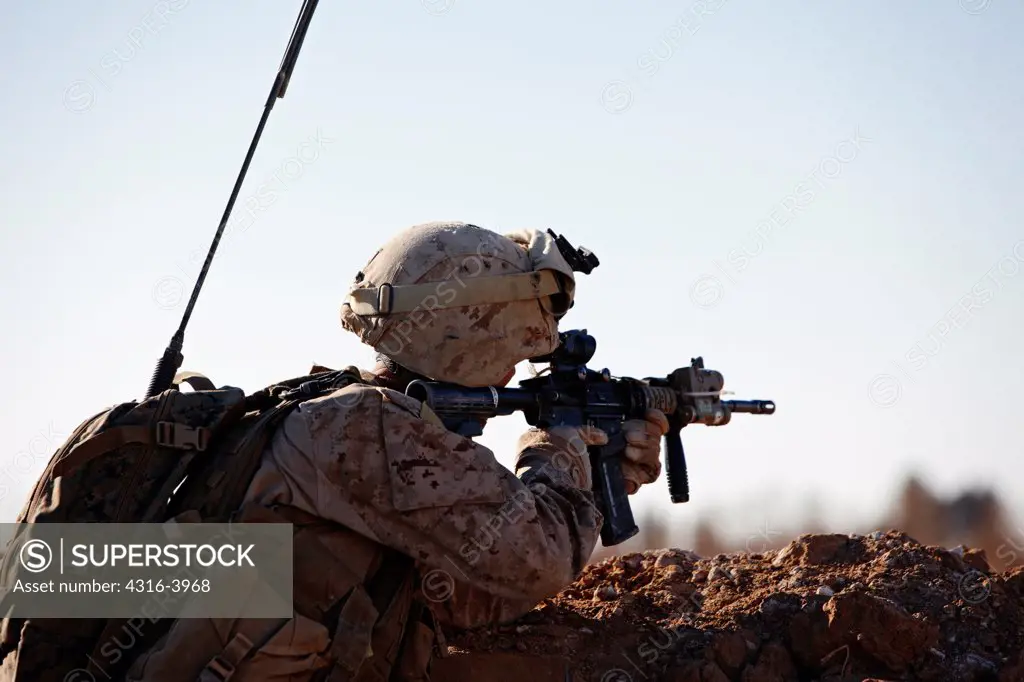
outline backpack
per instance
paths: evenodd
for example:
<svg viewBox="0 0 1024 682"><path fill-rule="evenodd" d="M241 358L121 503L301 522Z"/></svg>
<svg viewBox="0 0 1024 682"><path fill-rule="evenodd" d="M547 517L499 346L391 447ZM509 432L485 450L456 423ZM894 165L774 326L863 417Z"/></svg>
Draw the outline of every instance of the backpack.
<svg viewBox="0 0 1024 682"><path fill-rule="evenodd" d="M226 522L240 506L268 440L283 418L302 402L363 380L354 366L336 372L315 366L312 374L276 384L250 395L235 387L215 388L210 379L196 373L178 373L172 388L145 400L118 404L85 420L53 455L18 518L16 523L162 523L179 516L192 522ZM7 682L40 682L99 679L87 671L89 658L127 621L114 619L28 619L5 616L11 612L4 607L0 627L0 680ZM12 581L22 568L8 553L2 560L2 574ZM172 620L147 629L147 635L155 639L170 627ZM186 382L195 390L184 392L178 389Z"/></svg>

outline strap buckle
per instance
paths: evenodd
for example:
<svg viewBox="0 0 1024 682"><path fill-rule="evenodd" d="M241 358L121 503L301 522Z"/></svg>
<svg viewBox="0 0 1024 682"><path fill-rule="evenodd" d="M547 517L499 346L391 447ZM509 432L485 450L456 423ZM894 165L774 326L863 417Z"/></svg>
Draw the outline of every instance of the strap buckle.
<svg viewBox="0 0 1024 682"><path fill-rule="evenodd" d="M388 315L392 312L393 295L393 286L389 283L383 283L378 288L377 315Z"/></svg>
<svg viewBox="0 0 1024 682"><path fill-rule="evenodd" d="M241 662L246 659L254 647L253 641L240 632L232 638L221 652L210 659L198 676L198 682L226 682L232 678Z"/></svg>
<svg viewBox="0 0 1024 682"><path fill-rule="evenodd" d="M156 435L156 441L158 445L177 449L190 449L202 452L206 450L210 437L210 430L204 427L198 427L194 428L180 423L165 421L157 422Z"/></svg>
<svg viewBox="0 0 1024 682"><path fill-rule="evenodd" d="M357 382L350 377L347 369L334 371L320 378L307 381L294 388L282 392L278 397L282 400L298 399L302 400L316 398Z"/></svg>
<svg viewBox="0 0 1024 682"><path fill-rule="evenodd" d="M205 666L199 677L199 682L227 682L234 675L236 668L225 660L220 655L216 655Z"/></svg>

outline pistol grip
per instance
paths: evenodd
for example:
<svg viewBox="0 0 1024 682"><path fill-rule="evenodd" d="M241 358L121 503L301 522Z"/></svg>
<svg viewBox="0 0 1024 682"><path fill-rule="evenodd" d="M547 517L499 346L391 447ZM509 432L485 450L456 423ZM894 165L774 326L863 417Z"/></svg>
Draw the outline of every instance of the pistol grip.
<svg viewBox="0 0 1024 682"><path fill-rule="evenodd" d="M609 442L605 445L588 447L592 469L593 489L604 519L601 531L601 539L604 546L609 547L622 543L637 534L639 530L635 523L625 486L620 459L625 449L626 443L624 435L620 431L609 434Z"/></svg>

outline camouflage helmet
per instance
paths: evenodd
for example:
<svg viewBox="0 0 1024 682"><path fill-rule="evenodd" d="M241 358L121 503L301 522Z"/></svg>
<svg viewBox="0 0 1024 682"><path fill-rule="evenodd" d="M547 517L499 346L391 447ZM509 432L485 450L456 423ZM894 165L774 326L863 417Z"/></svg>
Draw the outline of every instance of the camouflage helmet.
<svg viewBox="0 0 1024 682"><path fill-rule="evenodd" d="M575 286L573 272L550 235L532 229L503 235L463 222L434 222L411 227L384 244L357 275L341 308L341 324L369 345L410 370L433 379L469 386L489 386L503 381L520 361L553 351L558 342L557 321L572 304Z"/></svg>

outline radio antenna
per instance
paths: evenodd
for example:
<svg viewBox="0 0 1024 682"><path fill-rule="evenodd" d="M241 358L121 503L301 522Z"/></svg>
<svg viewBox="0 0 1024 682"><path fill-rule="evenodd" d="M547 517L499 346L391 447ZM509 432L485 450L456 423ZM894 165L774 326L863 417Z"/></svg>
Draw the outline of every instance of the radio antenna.
<svg viewBox="0 0 1024 682"><path fill-rule="evenodd" d="M146 396L150 398L172 387L173 381L183 361L182 349L184 340L184 333L243 182L266 123L276 101L284 96L318 0L304 0L283 59L264 107L263 113L251 142L214 237L178 328L155 369Z"/></svg>

